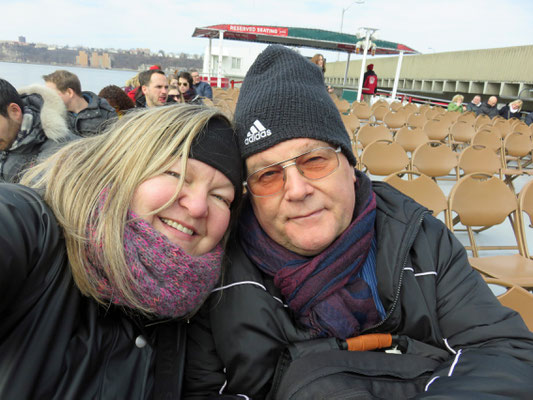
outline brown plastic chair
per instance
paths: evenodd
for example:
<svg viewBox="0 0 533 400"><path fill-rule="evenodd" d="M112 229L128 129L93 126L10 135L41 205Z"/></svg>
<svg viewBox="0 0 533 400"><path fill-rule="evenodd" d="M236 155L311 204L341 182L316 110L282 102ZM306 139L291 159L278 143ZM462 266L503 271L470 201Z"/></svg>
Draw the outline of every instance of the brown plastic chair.
<svg viewBox="0 0 533 400"><path fill-rule="evenodd" d="M406 118L405 116L402 112L390 111L384 115L383 120L384 124L392 131L395 131L402 127L406 125Z"/></svg>
<svg viewBox="0 0 533 400"><path fill-rule="evenodd" d="M413 153L411 158L412 170L417 170L433 178L447 176L454 169L454 173L458 162L457 157L450 147L439 141L430 141L419 146Z"/></svg>
<svg viewBox="0 0 533 400"><path fill-rule="evenodd" d="M533 228L533 180L530 180L521 190L518 197L518 220L520 228L520 233L522 248L521 254L527 258L532 258L533 254L529 250L528 244L526 238L526 227ZM526 224L526 220L524 216L524 212L529 218L529 224Z"/></svg>
<svg viewBox="0 0 533 400"><path fill-rule="evenodd" d="M404 149L397 143L391 140L376 140L364 148L360 160L360 165L362 170L369 174L381 176L387 176L394 172L407 169L409 163L409 159Z"/></svg>
<svg viewBox="0 0 533 400"><path fill-rule="evenodd" d="M502 146L502 142L501 138L498 134L485 130L476 133L472 139L471 142L472 145L482 145L486 147L491 149L496 152L500 151Z"/></svg>
<svg viewBox="0 0 533 400"><path fill-rule="evenodd" d="M508 134L509 134L513 131L511 125L508 120L504 119L501 119L493 121L493 126L500 135L503 140Z"/></svg>
<svg viewBox="0 0 533 400"><path fill-rule="evenodd" d="M511 309L519 313L529 330L533 332L533 294L521 287L503 280L489 277L484 277L485 282L490 285L494 285L507 289L503 294L496 296L502 305Z"/></svg>
<svg viewBox="0 0 533 400"><path fill-rule="evenodd" d="M474 121L474 126L476 129L476 131L483 125L485 124L492 125L492 123L491 118L487 115L483 114L477 116L475 122Z"/></svg>
<svg viewBox="0 0 533 400"><path fill-rule="evenodd" d="M482 145L471 145L462 151L459 156L457 168L457 176L459 179L461 170L465 176L472 173L485 173L491 175L497 174L500 178L502 177L501 170L501 159L499 155L491 149Z"/></svg>
<svg viewBox="0 0 533 400"><path fill-rule="evenodd" d="M449 122L450 126L451 125L457 121L460 115L462 115L462 113L458 111L446 111L445 113L441 114L441 120L445 120Z"/></svg>
<svg viewBox="0 0 533 400"><path fill-rule="evenodd" d="M345 99L340 99L336 101L334 101L337 108L341 114L343 114L347 113L350 109L350 103Z"/></svg>
<svg viewBox="0 0 533 400"><path fill-rule="evenodd" d="M502 149L502 172L507 178L508 184L517 177L523 175L533 175L533 168L526 169L526 167L530 165L533 154L533 142L531 136L515 130L504 139Z"/></svg>
<svg viewBox="0 0 533 400"><path fill-rule="evenodd" d="M347 131L349 134L350 139L353 139L355 134L360 127L360 122L358 117L354 114L349 114L347 115L341 114L341 118L345 126Z"/></svg>
<svg viewBox="0 0 533 400"><path fill-rule="evenodd" d="M402 146L406 152L412 153L416 148L422 144L426 143L430 140L422 129L418 128L411 129L406 126L404 126L397 131L393 139Z"/></svg>
<svg viewBox="0 0 533 400"><path fill-rule="evenodd" d="M433 216L437 217L442 212L447 210L447 199L442 190L436 182L427 176L413 171L404 170L392 174L383 179L388 183L395 188L427 208L432 211ZM402 177L407 177L411 179L402 179ZM447 216L446 212L445 219Z"/></svg>
<svg viewBox="0 0 533 400"><path fill-rule="evenodd" d="M449 128L449 144L456 146L463 146L469 144L473 137L475 133L475 129L470 123L463 121L457 121Z"/></svg>
<svg viewBox="0 0 533 400"><path fill-rule="evenodd" d="M402 109L402 103L398 101L393 101L395 102L390 103L389 108L393 111L398 111L401 107Z"/></svg>
<svg viewBox="0 0 533 400"><path fill-rule="evenodd" d="M466 122L474 126L476 115L474 112L470 111L462 113L458 118L457 121Z"/></svg>
<svg viewBox="0 0 533 400"><path fill-rule="evenodd" d="M385 125L371 125L367 124L360 128L356 136L356 142L359 143L361 148L363 149L373 141L382 139L389 140L393 140L393 135Z"/></svg>
<svg viewBox="0 0 533 400"><path fill-rule="evenodd" d="M388 106L384 105L380 106L379 106L374 109L373 110L372 114L376 122L383 122L384 117L390 110Z"/></svg>
<svg viewBox="0 0 533 400"><path fill-rule="evenodd" d="M359 120L368 121L372 115L372 110L369 105L365 102L354 102L352 106L352 113L356 115L359 119Z"/></svg>
<svg viewBox="0 0 533 400"><path fill-rule="evenodd" d="M408 110L410 114L413 113L417 113L419 112L419 108L416 104L412 103L408 103L403 106L404 111L405 110Z"/></svg>
<svg viewBox="0 0 533 400"><path fill-rule="evenodd" d="M373 103L371 107L372 111L379 107L384 106L388 109L390 110L388 102L382 99L379 99L379 100Z"/></svg>
<svg viewBox="0 0 533 400"><path fill-rule="evenodd" d="M433 107L426 111L425 114L427 120L431 120L438 116L439 115L443 114L445 111L443 108L439 107Z"/></svg>
<svg viewBox="0 0 533 400"><path fill-rule="evenodd" d="M426 116L422 113L414 113L410 115L409 115L407 119L407 125L412 128L423 128L423 127L427 121Z"/></svg>
<svg viewBox="0 0 533 400"><path fill-rule="evenodd" d="M432 120L428 120L424 126L423 129L426 134L430 140L434 140L443 141L447 138L449 132L448 127L449 129L450 124L447 120L440 121L436 120Z"/></svg>

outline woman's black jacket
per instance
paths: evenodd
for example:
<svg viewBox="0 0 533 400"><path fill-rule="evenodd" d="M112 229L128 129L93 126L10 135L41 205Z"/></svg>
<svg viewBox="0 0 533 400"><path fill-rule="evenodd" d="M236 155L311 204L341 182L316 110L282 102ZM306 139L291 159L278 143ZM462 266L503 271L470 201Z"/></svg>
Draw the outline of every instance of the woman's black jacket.
<svg viewBox="0 0 533 400"><path fill-rule="evenodd" d="M103 307L90 298L83 296L73 281L67 257L62 231L50 209L33 190L15 184L0 184L0 399L153 399L162 391L170 391L179 397L185 349L183 324L175 322L155 323L117 307ZM163 331L171 340L170 346L158 341ZM159 376L164 382L163 387L155 384L156 359ZM157 352L158 346L179 350L172 352Z"/></svg>

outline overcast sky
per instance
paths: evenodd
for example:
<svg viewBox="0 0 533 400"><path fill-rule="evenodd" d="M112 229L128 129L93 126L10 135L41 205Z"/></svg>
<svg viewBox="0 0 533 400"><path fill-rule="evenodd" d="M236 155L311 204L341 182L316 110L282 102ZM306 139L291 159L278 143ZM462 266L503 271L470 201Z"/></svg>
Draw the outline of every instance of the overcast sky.
<svg viewBox="0 0 533 400"><path fill-rule="evenodd" d="M197 54L203 54L208 39L192 38L193 28L219 24L241 24L304 27L340 31L342 10L347 8L344 14L343 32L354 33L361 27L379 28L379 39L402 43L423 53L504 47L533 44L533 0L366 0L361 4L348 0L236 0L232 1L218 0L192 1L164 0L0 0L1 13L0 40L16 40L19 35L25 36L28 42L42 42L50 44L122 49L147 48L156 51ZM233 46L247 46L245 42L231 42Z"/></svg>

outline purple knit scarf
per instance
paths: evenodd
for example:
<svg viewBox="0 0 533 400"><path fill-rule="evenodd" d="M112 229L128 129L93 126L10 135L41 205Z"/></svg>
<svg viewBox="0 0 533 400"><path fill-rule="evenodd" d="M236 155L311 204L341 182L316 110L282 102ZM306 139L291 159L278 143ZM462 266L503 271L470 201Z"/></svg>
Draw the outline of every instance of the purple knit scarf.
<svg viewBox="0 0 533 400"><path fill-rule="evenodd" d="M128 221L124 229L124 254L134 280L132 286L138 300L157 317L179 317L184 316L193 311L202 304L214 287L220 276L221 269L222 249L221 244L205 255L194 257L187 254L178 246L174 244L165 236L156 230L148 223L129 210L127 217ZM103 297L114 304L133 308L132 304L117 290L109 279L105 266L101 265L102 255L102 248L92 240L86 247L89 272L97 281L97 290ZM94 238L94 231L88 229L89 236Z"/></svg>
<svg viewBox="0 0 533 400"><path fill-rule="evenodd" d="M362 174L358 174L356 185L356 194L355 219L345 231L323 252L313 257L305 257L290 251L273 241L260 226L249 203L243 212L240 229L240 239L245 252L254 263L265 273L274 277L274 283L280 290L285 300L300 322L311 330L314 336L321 337L327 336L345 339L359 334L362 330L379 322L379 315L369 286L363 279L356 276L364 264L370 249L371 241L374 234L374 226L376 211L376 196L372 190L370 180Z"/></svg>

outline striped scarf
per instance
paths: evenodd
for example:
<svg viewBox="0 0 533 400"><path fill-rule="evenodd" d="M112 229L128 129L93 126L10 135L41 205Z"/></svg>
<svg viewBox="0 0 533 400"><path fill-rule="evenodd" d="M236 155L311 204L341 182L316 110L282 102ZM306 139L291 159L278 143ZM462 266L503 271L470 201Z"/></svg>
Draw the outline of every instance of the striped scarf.
<svg viewBox="0 0 533 400"><path fill-rule="evenodd" d="M374 233L374 225L376 213L376 197L372 189L370 180L364 174L358 174L355 188L356 192L355 218L348 228L323 252L313 257L305 257L290 251L273 241L260 226L249 203L244 208L240 229L240 239L245 252L260 270L274 278L274 283L280 290L289 307L295 314L299 322L311 330L314 337L335 337L343 339L357 335L363 330L379 322L379 316L369 285L358 274L366 260Z"/></svg>

